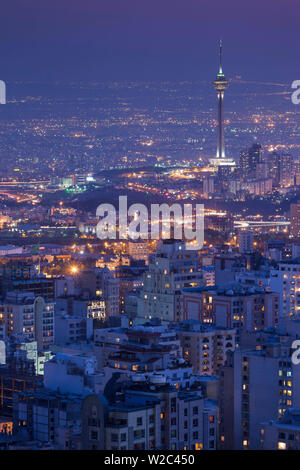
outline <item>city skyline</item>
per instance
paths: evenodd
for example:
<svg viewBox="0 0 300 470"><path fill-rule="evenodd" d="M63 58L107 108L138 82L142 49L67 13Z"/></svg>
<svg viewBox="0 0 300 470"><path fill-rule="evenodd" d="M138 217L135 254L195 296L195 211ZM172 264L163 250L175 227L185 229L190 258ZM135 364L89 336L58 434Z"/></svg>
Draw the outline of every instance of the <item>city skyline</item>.
<svg viewBox="0 0 300 470"><path fill-rule="evenodd" d="M139 466L146 464L201 465L204 449L212 458L221 451L300 450L300 108L297 104L297 62L294 48L299 36L299 3L293 0L236 1L203 0L125 1L76 0L12 0L1 9L0 136L0 448L13 456L23 449L56 456L55 451L97 453L100 463Z"/></svg>

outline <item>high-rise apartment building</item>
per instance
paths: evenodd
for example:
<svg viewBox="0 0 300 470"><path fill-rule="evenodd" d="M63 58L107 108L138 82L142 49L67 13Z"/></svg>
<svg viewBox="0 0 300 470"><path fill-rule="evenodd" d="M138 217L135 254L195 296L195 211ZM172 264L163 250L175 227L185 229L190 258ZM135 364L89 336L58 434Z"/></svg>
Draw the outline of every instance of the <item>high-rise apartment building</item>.
<svg viewBox="0 0 300 470"><path fill-rule="evenodd" d="M254 349L247 350L237 349L228 359L227 365L221 369L219 398L220 408L220 445L222 449L260 449L261 423L270 420L275 420L282 416L289 408L298 407L300 398L299 389L299 366L292 364L290 353L291 340L281 340L277 337L268 343L259 345Z"/></svg>
<svg viewBox="0 0 300 470"><path fill-rule="evenodd" d="M295 408L287 411L283 417L279 420L270 420L261 424L261 450L300 450L300 408Z"/></svg>
<svg viewBox="0 0 300 470"><path fill-rule="evenodd" d="M290 207L290 235L294 236L295 237L300 237L300 200L299 202L291 204Z"/></svg>
<svg viewBox="0 0 300 470"><path fill-rule="evenodd" d="M249 178L256 178L256 172L257 166L261 163L262 159L262 148L260 144L254 143L248 150L241 152L240 157L240 161L239 165L241 170L241 175L243 180ZM260 174L260 179L262 176Z"/></svg>
<svg viewBox="0 0 300 470"><path fill-rule="evenodd" d="M280 187L284 187L283 188L291 186L294 184L294 174L293 159L292 155L288 154L281 154L279 158L279 183Z"/></svg>
<svg viewBox="0 0 300 470"><path fill-rule="evenodd" d="M239 328L250 331L255 331L263 329L267 327L273 327L277 325L279 320L279 313L280 307L278 294L273 292L265 291L261 288L257 287L253 287L246 289L242 286L236 286L232 285L231 288L219 290L211 293L212 301L212 315L213 321L218 327Z"/></svg>
<svg viewBox="0 0 300 470"><path fill-rule="evenodd" d="M298 317L300 313L300 263L298 259L289 261L278 263L278 269L272 269L271 272L270 287L272 291L277 292L280 302L280 316L284 317L287 316L294 316Z"/></svg>
<svg viewBox="0 0 300 470"><path fill-rule="evenodd" d="M247 253L252 253L254 250L254 235L252 231L248 230L240 230L238 234L239 252L240 253L242 254Z"/></svg>
<svg viewBox="0 0 300 470"><path fill-rule="evenodd" d="M41 350L48 350L50 346L54 343L54 324L55 320L54 309L55 305L54 302L48 302L41 297L36 297L33 293L11 292L7 294L6 298L3 302L5 323L6 327L6 336L9 337L12 335L21 334L26 338L30 340L37 341L37 347Z"/></svg>
<svg viewBox="0 0 300 470"><path fill-rule="evenodd" d="M80 289L81 293L86 295L88 297L86 298L103 300L105 304L105 314L106 318L119 314L119 282L114 273L107 268L96 268L89 270L83 271L79 273L76 279L78 288Z"/></svg>
<svg viewBox="0 0 300 470"><path fill-rule="evenodd" d="M144 285L138 300L138 318L143 322L148 318L158 317L163 321L167 322L180 320L182 319L181 292L183 288L203 286L205 281L203 275L198 266L198 254L196 250L187 250L183 242L176 240L164 240L155 254L150 256L149 265L149 271L144 274Z"/></svg>
<svg viewBox="0 0 300 470"><path fill-rule="evenodd" d="M82 413L82 449L132 450L215 450L217 438L217 423L218 415L217 406L202 397L200 390L180 391L165 382L152 380L149 384L145 381L133 382L126 388L124 400L116 405L109 405L100 395L91 395L86 397L83 402Z"/></svg>
<svg viewBox="0 0 300 470"><path fill-rule="evenodd" d="M268 177L272 178L274 187L288 187L294 185L294 180L295 170L293 158L290 154L280 154L276 152L271 152L266 158L266 162L268 166Z"/></svg>
<svg viewBox="0 0 300 470"><path fill-rule="evenodd" d="M136 240L130 240L132 241L128 241L128 253L134 261L135 260L140 260L145 261L146 264L148 264L148 260L149 252L148 244L144 241Z"/></svg>
<svg viewBox="0 0 300 470"><path fill-rule="evenodd" d="M214 375L218 373L219 367L225 364L227 352L235 350L235 337L236 333L235 329L220 328L200 322L194 321L186 321L178 324L176 330L182 346L183 357L187 360L191 362L194 372L203 375Z"/></svg>

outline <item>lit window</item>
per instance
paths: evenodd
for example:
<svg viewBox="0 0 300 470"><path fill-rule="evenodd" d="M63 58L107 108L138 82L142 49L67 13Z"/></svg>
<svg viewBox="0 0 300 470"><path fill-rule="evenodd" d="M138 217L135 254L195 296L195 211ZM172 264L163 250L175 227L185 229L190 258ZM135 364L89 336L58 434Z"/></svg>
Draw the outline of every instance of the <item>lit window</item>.
<svg viewBox="0 0 300 470"><path fill-rule="evenodd" d="M202 450L203 448L203 444L201 443L196 443L195 446L195 450Z"/></svg>
<svg viewBox="0 0 300 470"><path fill-rule="evenodd" d="M278 442L278 450L286 450L286 443L284 442Z"/></svg>

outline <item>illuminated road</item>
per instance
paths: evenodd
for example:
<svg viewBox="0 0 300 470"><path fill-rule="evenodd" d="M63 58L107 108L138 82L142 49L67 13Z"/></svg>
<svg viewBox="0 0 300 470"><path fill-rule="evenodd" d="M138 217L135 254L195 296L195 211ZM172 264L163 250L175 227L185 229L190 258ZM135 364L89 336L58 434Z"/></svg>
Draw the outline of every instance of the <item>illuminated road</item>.
<svg viewBox="0 0 300 470"><path fill-rule="evenodd" d="M234 221L234 227L239 228L248 228L269 227L284 227L288 228L290 224L290 221L254 221L250 220L244 221L245 220L242 220L238 221Z"/></svg>

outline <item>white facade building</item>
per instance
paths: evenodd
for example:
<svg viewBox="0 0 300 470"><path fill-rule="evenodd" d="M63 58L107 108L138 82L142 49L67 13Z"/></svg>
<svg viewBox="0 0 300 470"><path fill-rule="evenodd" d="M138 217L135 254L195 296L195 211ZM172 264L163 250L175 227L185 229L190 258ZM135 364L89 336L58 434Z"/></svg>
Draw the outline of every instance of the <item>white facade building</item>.
<svg viewBox="0 0 300 470"><path fill-rule="evenodd" d="M288 262L280 262L278 270L271 270L271 280L270 284L271 290L279 294L280 302L280 316L297 316L300 312L300 263L295 261Z"/></svg>
<svg viewBox="0 0 300 470"><path fill-rule="evenodd" d="M197 251L191 250L186 250L183 242L175 240L165 240L161 245L154 255L150 257L149 266L149 270L144 275L144 285L138 303L138 318L143 322L154 317L158 317L164 322L177 321L182 319L182 308L181 289L185 288L202 286L206 284L203 274L198 266L198 255Z"/></svg>
<svg viewBox="0 0 300 470"><path fill-rule="evenodd" d="M55 302L47 302L41 297L37 297L32 293L10 292L3 303L6 332L7 337L16 334L24 334L25 338L37 341L38 350L48 350L50 346L54 343L54 324L55 320L54 311Z"/></svg>

